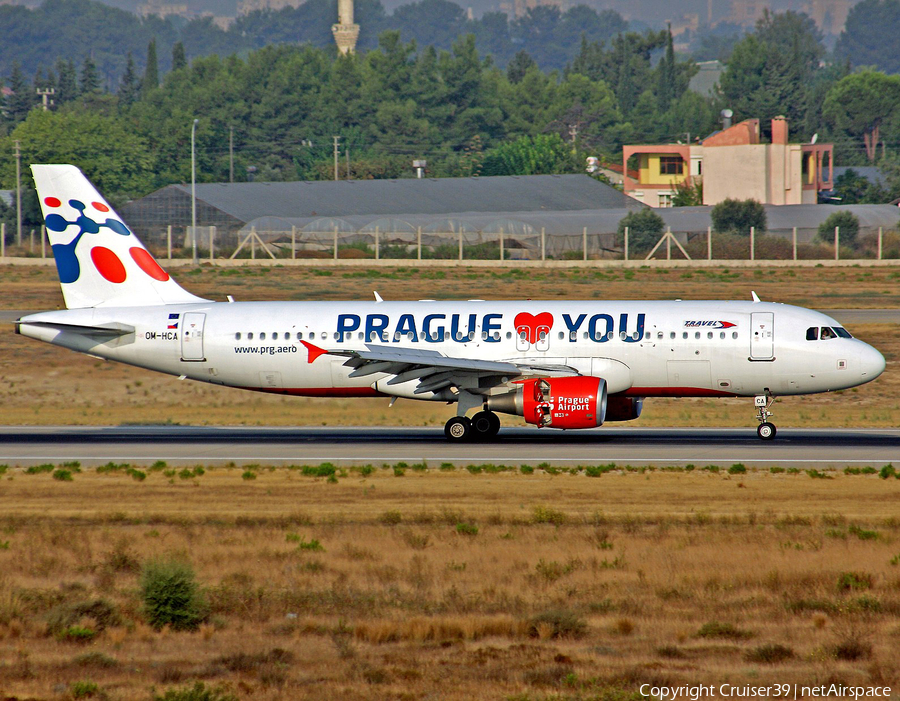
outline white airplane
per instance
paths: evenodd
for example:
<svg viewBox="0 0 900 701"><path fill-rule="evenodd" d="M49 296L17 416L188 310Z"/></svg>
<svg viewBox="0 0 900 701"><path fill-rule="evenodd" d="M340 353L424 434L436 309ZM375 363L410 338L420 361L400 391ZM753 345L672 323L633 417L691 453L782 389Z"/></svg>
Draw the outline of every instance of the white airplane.
<svg viewBox="0 0 900 701"><path fill-rule="evenodd" d="M853 387L873 380L883 372L886 361L876 349L853 337L837 321L819 312L788 305L750 301L431 301L375 302L232 302L215 302L189 294L168 275L79 170L70 165L32 165L67 309L27 315L17 321L17 333L87 354L203 382L272 393L303 396L364 397L388 396L456 404L456 415L447 421L444 434L452 441L493 438L501 427L497 412L520 416L540 428L579 429L638 418L645 397L755 397L759 437L768 441L777 433L769 410L775 397L825 392Z"/></svg>

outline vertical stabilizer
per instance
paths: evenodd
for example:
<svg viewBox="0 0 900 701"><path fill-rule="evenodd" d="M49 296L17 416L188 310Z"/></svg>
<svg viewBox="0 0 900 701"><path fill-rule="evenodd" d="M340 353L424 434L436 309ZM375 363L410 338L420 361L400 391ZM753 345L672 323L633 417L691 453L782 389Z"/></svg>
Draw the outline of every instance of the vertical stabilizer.
<svg viewBox="0 0 900 701"><path fill-rule="evenodd" d="M79 308L105 306L138 306L200 302L204 300L185 291L161 268L153 257L78 168L71 165L31 165L38 195L58 271L65 303L68 308Z"/></svg>

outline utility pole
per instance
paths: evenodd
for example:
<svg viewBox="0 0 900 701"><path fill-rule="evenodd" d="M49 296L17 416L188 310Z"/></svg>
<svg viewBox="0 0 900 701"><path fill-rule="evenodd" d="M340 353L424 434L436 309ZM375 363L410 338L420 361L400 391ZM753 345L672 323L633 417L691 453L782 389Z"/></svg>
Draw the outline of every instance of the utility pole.
<svg viewBox="0 0 900 701"><path fill-rule="evenodd" d="M17 246L22 246L22 223L21 200L21 158L20 141L15 139L16 173L16 199L17 227L16 240Z"/></svg>
<svg viewBox="0 0 900 701"><path fill-rule="evenodd" d="M336 182L339 178L339 170L338 172L339 164L339 136L334 136L333 138L334 142L333 146L334 160L334 179Z"/></svg>
<svg viewBox="0 0 900 701"><path fill-rule="evenodd" d="M38 88L37 87L36 92L42 99L42 103L43 111L48 111L49 107L54 104L54 100L48 100L48 96L51 96L55 94L55 88L48 88L44 89Z"/></svg>
<svg viewBox="0 0 900 701"><path fill-rule="evenodd" d="M229 182L232 183L234 182L234 165L233 142L233 130L234 132L233 126L230 127L229 150L230 173L229 178Z"/></svg>
<svg viewBox="0 0 900 701"><path fill-rule="evenodd" d="M346 165L346 179L351 180L350 159L350 152L349 144L345 149Z"/></svg>

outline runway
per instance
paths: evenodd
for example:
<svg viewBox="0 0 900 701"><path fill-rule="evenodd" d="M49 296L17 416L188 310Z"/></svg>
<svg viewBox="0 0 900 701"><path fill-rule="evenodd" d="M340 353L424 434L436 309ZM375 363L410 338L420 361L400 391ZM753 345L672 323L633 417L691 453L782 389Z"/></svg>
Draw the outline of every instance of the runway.
<svg viewBox="0 0 900 701"><path fill-rule="evenodd" d="M598 465L613 462L623 465L729 465L740 462L750 467L835 467L871 465L878 468L892 461L900 464L900 430L858 429L780 429L774 442L759 441L753 428L703 429L616 427L574 432L558 432L528 428L504 428L496 440L488 443L449 444L444 438L442 428L355 427L340 428L275 428L151 426L127 427L0 427L0 464L27 465L77 460L85 467L113 461L146 464L160 459L170 464L256 463L273 465L334 463L341 464L426 463L434 468L445 462L460 465L489 463L508 464Z"/></svg>

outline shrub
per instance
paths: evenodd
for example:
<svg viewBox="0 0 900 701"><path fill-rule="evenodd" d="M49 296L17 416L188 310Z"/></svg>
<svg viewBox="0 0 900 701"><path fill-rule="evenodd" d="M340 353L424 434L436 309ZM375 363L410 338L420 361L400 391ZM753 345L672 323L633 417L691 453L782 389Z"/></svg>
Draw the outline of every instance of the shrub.
<svg viewBox="0 0 900 701"><path fill-rule="evenodd" d="M746 466L740 463L736 463L731 465L728 469L728 474L746 474L747 470Z"/></svg>
<svg viewBox="0 0 900 701"><path fill-rule="evenodd" d="M872 588L873 584L873 578L871 574L865 572L851 571L840 573L837 583L837 587L839 591L855 591Z"/></svg>
<svg viewBox="0 0 900 701"><path fill-rule="evenodd" d="M793 650L789 647L778 644L766 644L754 648L746 653L746 659L750 662L769 664L777 664L793 658L794 654Z"/></svg>
<svg viewBox="0 0 900 701"><path fill-rule="evenodd" d="M624 245L624 237L625 227L629 228L629 249L645 249L652 248L660 238L665 228L665 223L662 217L650 208L645 208L627 214L619 221L617 231L617 241L620 245Z"/></svg>
<svg viewBox="0 0 900 701"><path fill-rule="evenodd" d="M394 510L385 512L379 517L379 521L384 525L396 525L402 523L402 515L399 511Z"/></svg>
<svg viewBox="0 0 900 701"><path fill-rule="evenodd" d="M751 227L754 227L757 234L765 232L767 228L766 214L762 204L752 199L742 201L728 198L712 207L711 216L713 228L717 233L730 233L749 237Z"/></svg>
<svg viewBox="0 0 900 701"><path fill-rule="evenodd" d="M561 638L568 637L577 638L581 637L586 633L587 627L586 621L574 612L566 609L557 609L545 612L531 619L528 623L527 632L530 637L542 637Z"/></svg>
<svg viewBox="0 0 900 701"><path fill-rule="evenodd" d="M223 686L212 687L208 687L203 683L198 681L191 687L185 687L181 689L171 689L167 691L162 695L153 694L152 701L238 701L238 697L230 693Z"/></svg>
<svg viewBox="0 0 900 701"><path fill-rule="evenodd" d="M730 623L723 623L716 621L712 621L703 625L698 631L697 636L703 638L722 638L735 640L746 639L752 637L752 633L748 631L740 629Z"/></svg>
<svg viewBox="0 0 900 701"><path fill-rule="evenodd" d="M47 617L47 629L49 634L68 639L88 639L98 632L102 632L106 627L120 625L120 617L116 609L107 601L103 599L92 600L63 604L51 610ZM72 629L81 627L91 631L89 636L83 633ZM90 618L91 624L90 629L83 624ZM68 630L69 634L63 635Z"/></svg>
<svg viewBox="0 0 900 701"><path fill-rule="evenodd" d="M83 680L72 683L70 687L70 693L74 699L89 698L99 694L99 686L94 682L87 680Z"/></svg>
<svg viewBox="0 0 900 701"><path fill-rule="evenodd" d="M196 581L194 572L189 563L173 559L167 560L155 559L144 564L140 582L145 614L149 623L156 629L168 625L177 630L189 630L196 629L206 616L206 605Z"/></svg>
<svg viewBox="0 0 900 701"><path fill-rule="evenodd" d="M552 524L558 526L564 524L566 520L566 515L562 512L548 507L540 506L536 506L533 511L532 522L536 524Z"/></svg>
<svg viewBox="0 0 900 701"><path fill-rule="evenodd" d="M456 524L456 531L458 535L470 536L474 536L478 534L479 530L478 525L461 522Z"/></svg>
<svg viewBox="0 0 900 701"><path fill-rule="evenodd" d="M886 480L892 477L896 478L900 477L896 470L891 463L887 465L883 466L879 472L879 477Z"/></svg>
<svg viewBox="0 0 900 701"><path fill-rule="evenodd" d="M877 531L864 529L855 524L851 524L848 528L848 532L861 540L875 540L879 537Z"/></svg>
<svg viewBox="0 0 900 701"><path fill-rule="evenodd" d="M52 474L52 479L59 481L73 481L72 471L60 468L55 470Z"/></svg>
<svg viewBox="0 0 900 701"><path fill-rule="evenodd" d="M34 474L49 473L54 471L54 465L50 464L40 464L42 465L31 466L25 469L25 474Z"/></svg>
<svg viewBox="0 0 900 701"><path fill-rule="evenodd" d="M57 634L58 639L66 642L85 643L89 642L98 634L95 630L81 625L73 625L59 631Z"/></svg>
<svg viewBox="0 0 900 701"><path fill-rule="evenodd" d="M242 479L246 481L249 480L253 480L257 478L256 473L251 470L245 470L242 474Z"/></svg>
<svg viewBox="0 0 900 701"><path fill-rule="evenodd" d="M834 238L835 228L840 226L839 235L841 244L851 246L855 244L859 230L860 223L858 217L851 212L846 210L841 210L831 214L819 225L816 239L827 244L833 244Z"/></svg>

